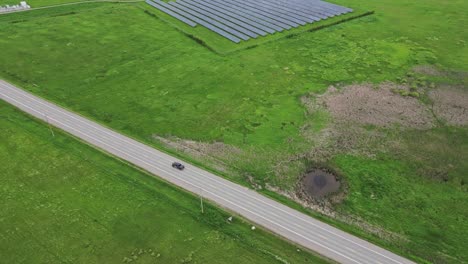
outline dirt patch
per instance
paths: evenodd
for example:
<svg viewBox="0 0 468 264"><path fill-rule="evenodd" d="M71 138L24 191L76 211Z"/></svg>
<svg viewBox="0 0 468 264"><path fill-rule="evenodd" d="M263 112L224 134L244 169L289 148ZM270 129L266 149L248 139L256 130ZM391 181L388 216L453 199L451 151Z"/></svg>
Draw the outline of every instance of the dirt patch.
<svg viewBox="0 0 468 264"><path fill-rule="evenodd" d="M156 135L153 135L153 139L154 138L172 147L189 153L196 156L207 156L205 155L215 156L228 157L233 155L237 155L241 154L241 150L233 146L225 144L221 142L212 142L212 143L197 141L182 139L176 137L166 138L160 137Z"/></svg>
<svg viewBox="0 0 468 264"><path fill-rule="evenodd" d="M322 102L334 118L338 121L355 123L365 125L373 125L381 127L389 127L396 124L405 127L419 129L428 129L434 126L434 119L432 114L427 107L420 103L417 98L406 96L402 96L391 91L393 90L400 90L404 88L390 83L385 83L376 88L369 84L347 86L338 91L333 86L327 93L320 97L318 103Z"/></svg>
<svg viewBox="0 0 468 264"><path fill-rule="evenodd" d="M192 157L199 160L208 161L215 169L220 171L225 172L229 171L229 167L232 167L233 160L237 160L237 157L242 154L242 150L230 145L225 144L221 142L215 142L209 143L205 142L181 139L176 137L165 138L157 135L152 135L153 139L157 140L167 147L188 154Z"/></svg>
<svg viewBox="0 0 468 264"><path fill-rule="evenodd" d="M165 138L154 134L152 138L164 146L168 148L184 154L201 163L220 172L227 174L233 177L243 178L254 189L259 190L263 188L263 184L262 180L254 177L247 171L239 168L254 167L264 163L272 164L277 160L283 158L283 155L276 155L267 151L256 148L245 148L241 149L231 145L221 142L204 142L178 138L173 136ZM289 162L284 168L285 171L295 167ZM273 171L267 173L275 173L277 168L272 168ZM298 173L293 175L297 178ZM283 169L282 166L279 170Z"/></svg>
<svg viewBox="0 0 468 264"><path fill-rule="evenodd" d="M447 124L457 126L463 126L468 125L468 91L451 87L445 87L443 88L437 89L429 92L429 96L433 102L433 111L435 115L439 118L444 120Z"/></svg>
<svg viewBox="0 0 468 264"><path fill-rule="evenodd" d="M397 150L405 149L406 144L396 131L387 129L395 123L400 124L399 128L426 129L439 125L438 120L444 120L448 125L461 126L468 126L468 91L465 87L445 86L439 86L435 88L422 87L417 92L423 96L428 96L432 104L425 104L416 98L409 96L404 96L398 91L412 91L407 85L399 85L387 82L380 85L377 89L368 84L346 86L338 89L332 85L324 95L310 94L302 97L301 100L309 115L326 111L334 117L325 129L315 132L306 124L301 129L301 134L312 146L309 151L295 155L299 159L305 159L324 164L333 156L343 153L362 156L372 159L376 157L377 153L393 153ZM371 129L367 129L365 125L376 125Z"/></svg>
<svg viewBox="0 0 468 264"><path fill-rule="evenodd" d="M313 161L319 163L325 164L333 157L339 154L347 153L345 154L363 156L373 160L377 155L377 153L387 153L389 150L391 145L397 145L402 144L392 136L391 138L383 128L378 128L370 130L356 125L351 125L338 123L331 123L327 128L323 129L318 133L314 133L309 131L303 131L302 135L310 142L312 146L310 150L302 155L301 158Z"/></svg>
<svg viewBox="0 0 468 264"><path fill-rule="evenodd" d="M443 76L447 75L447 73L443 71L432 65L418 65L413 68L413 71L420 74L431 76Z"/></svg>
<svg viewBox="0 0 468 264"><path fill-rule="evenodd" d="M445 70L441 69L438 68L432 65L419 65L415 67L414 66L413 71L416 73L429 76L440 77L445 77L451 79L459 80L463 80L467 78L468 76L468 72L464 71Z"/></svg>
<svg viewBox="0 0 468 264"><path fill-rule="evenodd" d="M335 193L339 190L340 186L340 182L337 180L336 176L329 172L319 169L315 169L310 172L306 174L302 180L302 188L305 193L309 196L315 198L319 198L324 197L330 194Z"/></svg>
<svg viewBox="0 0 468 264"><path fill-rule="evenodd" d="M348 154L362 156L372 159L383 153L387 153L402 159L414 159L414 149L408 148L408 140L401 136L402 129L412 130L417 129L419 134L424 135L431 132L431 128L442 125L436 120L443 118L450 124L467 124L468 114L468 91L461 89L432 85L426 81L412 80L410 84L396 84L388 82L375 86L370 84L352 85L341 87L329 87L328 91L321 95L311 93L300 98L310 117L316 114L322 116L324 112L328 112L331 117L326 127L318 130L313 127L315 118L310 118L310 122L303 125L300 130L302 135L308 142L310 148L300 153L284 157L278 164L287 166L292 163L306 160L315 164L322 164L326 166L333 157L340 154ZM329 178L320 176L316 178L308 174L303 179L297 180L296 190L265 184L265 188L281 194L307 207L330 217L349 224L357 226L366 231L387 240L400 241L407 241L406 237L395 233L389 232L378 226L373 225L358 217L336 209L338 204L346 198L349 191L346 180L336 181L342 185L332 192L326 188ZM446 170L431 164L437 177L446 175ZM428 97L435 102L433 106L423 103L428 101ZM432 69L427 68L427 72L433 70L433 74L441 74ZM420 175L428 175L427 170ZM372 194L368 199L376 199ZM419 157L425 157L423 151ZM314 168L324 168L319 165Z"/></svg>

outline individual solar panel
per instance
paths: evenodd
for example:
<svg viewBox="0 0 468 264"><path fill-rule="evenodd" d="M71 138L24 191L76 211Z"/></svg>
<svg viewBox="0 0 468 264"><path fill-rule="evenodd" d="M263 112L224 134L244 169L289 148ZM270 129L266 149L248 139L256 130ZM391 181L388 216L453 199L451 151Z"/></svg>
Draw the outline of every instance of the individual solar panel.
<svg viewBox="0 0 468 264"><path fill-rule="evenodd" d="M227 32L244 40L248 40L249 38L248 36L234 29L228 27L206 16L195 11L185 7L175 2L169 2L169 4L175 7L180 10L184 11L196 17L205 21L210 24Z"/></svg>
<svg viewBox="0 0 468 264"><path fill-rule="evenodd" d="M258 36L259 35L238 25L231 22L227 19L226 20L226 16L221 13L214 14L210 12L196 6L196 2L195 4L188 2L177 0L176 2L199 13L204 15L205 16L213 19L229 27L247 35L253 38L257 38Z"/></svg>
<svg viewBox="0 0 468 264"><path fill-rule="evenodd" d="M195 27L197 24L194 22L184 17L179 15L164 7L148 0L146 0L146 3L154 7L171 16L193 27Z"/></svg>
<svg viewBox="0 0 468 264"><path fill-rule="evenodd" d="M240 26L252 32L254 32L263 36L267 35L268 33L264 31L257 28L250 24L248 24L249 21L242 22L245 19L232 17L232 14L226 14L210 7L207 7L192 0L187 3L202 9L215 15L221 16L222 18ZM179 2L188 2L186 1L181 1L179 0Z"/></svg>
<svg viewBox="0 0 468 264"><path fill-rule="evenodd" d="M243 13L242 11L232 8L227 5L223 5L223 3L217 3L215 0L207 2L204 0L192 0L205 5L212 6L224 11L225 12L229 12L241 18L238 19L243 19L245 18L254 22L257 23L257 26L263 26L267 28L261 28L268 32L273 33L276 31L282 32L284 28L278 26L268 22L268 21L260 19L258 17L251 15L247 13Z"/></svg>
<svg viewBox="0 0 468 264"><path fill-rule="evenodd" d="M183 16L207 28L230 40L236 43L237 43L241 42L239 38L229 33L198 18L181 10L177 9L177 8L158 0L152 0L150 1L155 2L170 10Z"/></svg>

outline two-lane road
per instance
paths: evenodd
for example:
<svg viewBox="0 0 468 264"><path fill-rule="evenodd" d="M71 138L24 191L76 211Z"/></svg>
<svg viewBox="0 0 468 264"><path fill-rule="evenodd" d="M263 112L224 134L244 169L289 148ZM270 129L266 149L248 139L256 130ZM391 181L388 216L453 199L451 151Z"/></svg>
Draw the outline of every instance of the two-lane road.
<svg viewBox="0 0 468 264"><path fill-rule="evenodd" d="M408 260L308 216L261 195L254 191L234 183L187 163L184 171L179 171L172 168L171 163L177 159L80 116L0 80L0 98L24 111L57 127L103 150L140 167L165 180L212 201L221 206L235 212L285 238L329 258L342 263L365 263L374 264L383 263L394 264L413 263Z"/></svg>

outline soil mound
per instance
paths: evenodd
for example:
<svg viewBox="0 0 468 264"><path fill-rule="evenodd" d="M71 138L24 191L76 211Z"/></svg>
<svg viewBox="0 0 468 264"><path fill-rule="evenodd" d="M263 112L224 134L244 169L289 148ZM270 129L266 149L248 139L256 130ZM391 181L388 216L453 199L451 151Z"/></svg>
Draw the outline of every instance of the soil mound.
<svg viewBox="0 0 468 264"><path fill-rule="evenodd" d="M319 169L315 169L307 174L302 181L303 189L307 195L313 198L319 198L327 196L327 195L338 191L340 187L340 183L333 174Z"/></svg>

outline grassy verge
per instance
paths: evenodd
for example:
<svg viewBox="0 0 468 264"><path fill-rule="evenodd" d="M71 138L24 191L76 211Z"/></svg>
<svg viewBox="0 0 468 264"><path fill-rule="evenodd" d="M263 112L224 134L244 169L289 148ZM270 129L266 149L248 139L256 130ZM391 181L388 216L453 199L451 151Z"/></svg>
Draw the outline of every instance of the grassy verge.
<svg viewBox="0 0 468 264"><path fill-rule="evenodd" d="M115 263L132 259L140 263L160 262L171 263L181 262L226 263L282 263L286 261L293 263L327 263L262 230L251 231L247 222L236 217L232 224L226 221L229 214L207 203L204 214L200 213L199 200L195 197L127 166L57 131L54 138L45 126L1 102L0 135L0 158L4 167L0 180L2 184L0 199L2 204L0 223L4 231L0 237L0 249L3 261L8 263L29 262Z"/></svg>
<svg viewBox="0 0 468 264"><path fill-rule="evenodd" d="M327 127L329 117L305 115L299 98L309 92L321 93L330 84L393 81L404 77L415 65L430 64L440 68L462 72L468 70L467 33L461 26L466 18L466 1L446 1L427 0L410 3L406 1L335 1L350 7L358 6L363 10L376 10L375 14L310 33L284 38L225 56L218 56L163 22L144 13L139 4L94 4L0 16L0 49L8 51L0 57L0 76L30 91L158 148L165 147L153 139L155 135L165 137L175 136L179 138L205 142L221 142L252 154L243 156L231 163L238 169L223 176L247 185L249 175L261 184L269 183L287 190L293 189L300 173L298 169L276 174L275 166L283 157L300 153L312 147L300 134L305 125L320 130ZM459 248L467 241L453 230L466 234L466 227L452 217L466 215L466 209L454 206L450 212L441 208L454 197L466 201L457 179L466 179L465 167L466 145L447 139L466 138L466 128L443 129L426 133L392 131L397 139L410 145L420 139L419 148L413 146L405 156L393 155L374 159L347 155L335 157L331 162L351 183L349 200L336 210L355 215L388 231L397 233L408 239L409 243L388 242L395 248L408 249L405 254L454 263L467 258ZM438 187L438 180L429 178L432 170L428 166L439 160L449 161L441 157L452 157L454 167L446 187ZM416 202L424 201L438 208L428 215L419 213L409 217ZM398 192L400 182L407 184L408 188L434 194L429 196ZM439 236L439 244L434 243L436 236L424 235L435 230L438 235L447 229L450 236ZM370 199L369 187L379 193L377 202ZM377 185L382 174L388 179L384 187ZM423 146L431 146L430 160ZM453 150L453 155L447 155L445 148ZM207 42L214 35L207 31ZM414 201L402 197L407 194L413 197ZM434 20L442 13L446 19ZM300 169L304 164L290 164ZM448 228L439 223L451 223ZM384 217L394 213L395 218Z"/></svg>

